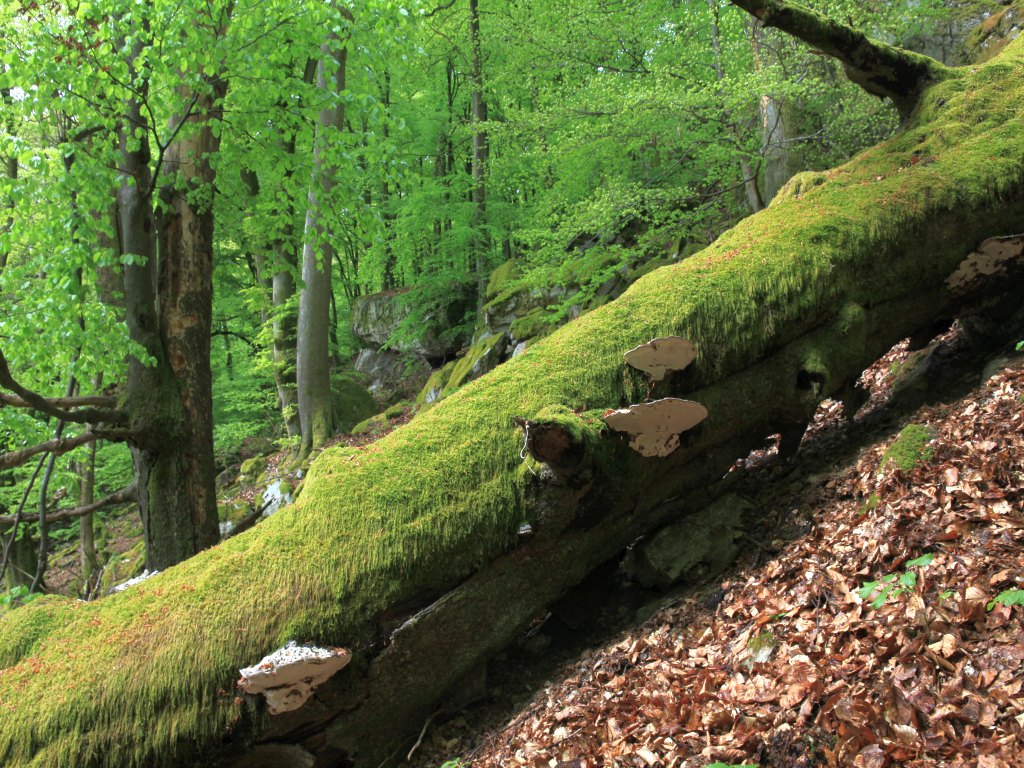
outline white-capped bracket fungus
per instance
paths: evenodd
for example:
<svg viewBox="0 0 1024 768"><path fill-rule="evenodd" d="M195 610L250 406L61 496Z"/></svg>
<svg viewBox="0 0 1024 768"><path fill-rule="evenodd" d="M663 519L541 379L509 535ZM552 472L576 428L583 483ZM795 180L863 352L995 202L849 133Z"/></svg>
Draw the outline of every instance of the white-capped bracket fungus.
<svg viewBox="0 0 1024 768"><path fill-rule="evenodd" d="M239 687L251 694L264 694L270 714L278 714L298 709L308 700L314 689L348 664L351 659L351 652L342 648L324 648L312 646L301 646L293 641L265 657L256 665L240 670Z"/></svg>
<svg viewBox="0 0 1024 768"><path fill-rule="evenodd" d="M625 353L624 358L628 365L648 373L654 383L663 380L668 371L679 371L685 369L697 356L696 346L688 340L677 336L656 338Z"/></svg>
<svg viewBox="0 0 1024 768"><path fill-rule="evenodd" d="M990 238L983 241L974 252L970 253L945 281L951 292L958 295L969 292L983 284L984 279L999 275L1008 271L1014 261L1024 260L1024 234Z"/></svg>
<svg viewBox="0 0 1024 768"><path fill-rule="evenodd" d="M706 408L699 403L677 398L665 398L655 401L634 405L607 413L604 417L605 424L614 431L625 433L629 436L629 446L645 457L663 457L672 453L680 445L680 435L703 421L708 415Z"/></svg>

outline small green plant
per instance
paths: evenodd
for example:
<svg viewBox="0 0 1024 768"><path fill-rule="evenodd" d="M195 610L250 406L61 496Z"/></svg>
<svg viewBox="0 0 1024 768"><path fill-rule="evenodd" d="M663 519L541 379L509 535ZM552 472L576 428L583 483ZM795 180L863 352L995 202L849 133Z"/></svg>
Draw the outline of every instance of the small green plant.
<svg viewBox="0 0 1024 768"><path fill-rule="evenodd" d="M857 592L862 600L871 600L870 607L876 610L881 608L886 602L890 596L896 598L917 587L917 573L910 569L928 566L935 558L931 553L906 562L906 569L901 573L892 573L877 581L865 582Z"/></svg>
<svg viewBox="0 0 1024 768"><path fill-rule="evenodd" d="M1024 605L1024 589L1011 589L1003 592L996 596L987 606L987 611L992 611L997 604L1008 606Z"/></svg>
<svg viewBox="0 0 1024 768"><path fill-rule="evenodd" d="M759 764L728 764L717 762L707 766L707 768L758 768Z"/></svg>
<svg viewBox="0 0 1024 768"><path fill-rule="evenodd" d="M16 585L7 592L0 595L0 607L7 609L14 608L31 602L41 596L42 593L31 593L28 586L20 585Z"/></svg>
<svg viewBox="0 0 1024 768"><path fill-rule="evenodd" d="M879 503L879 498L877 493L871 493L858 510L858 519L865 517L871 512L876 509Z"/></svg>
<svg viewBox="0 0 1024 768"><path fill-rule="evenodd" d="M440 768L467 768L467 764L460 758L454 758L456 759L448 760L441 764Z"/></svg>

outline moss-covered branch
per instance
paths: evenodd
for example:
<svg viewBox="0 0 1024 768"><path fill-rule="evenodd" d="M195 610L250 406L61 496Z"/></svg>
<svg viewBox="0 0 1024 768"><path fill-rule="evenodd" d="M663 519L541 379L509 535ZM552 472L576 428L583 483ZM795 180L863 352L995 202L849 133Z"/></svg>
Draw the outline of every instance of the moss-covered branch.
<svg viewBox="0 0 1024 768"><path fill-rule="evenodd" d="M314 462L299 501L254 528L115 596L89 604L47 596L0 618L0 765L103 765L125 767L216 763L267 742L297 742L328 764L378 765L417 732L449 688L509 640L543 607L639 535L723 492L722 478L732 461L773 431L808 420L819 398L840 390L892 343L958 308L945 280L985 237L1018 233L1024 208L1024 42L1017 41L992 61L928 85L906 131L810 184L792 187L765 211L744 221L701 253L641 278L619 299L585 315L369 447L328 449ZM622 353L655 337L674 335L695 341L700 357L687 370L658 386L704 405L710 413L697 438L665 459L643 459L620 440L601 436L587 413L638 401L649 387L625 367ZM235 700L237 673L290 639L353 649L353 661L299 710L271 717L260 702ZM511 423L515 416L562 431L570 438L538 452L574 469L577 443L585 448L586 468L561 485L521 457L525 435ZM526 541L516 536L524 522L536 532ZM1020 291L1006 275L998 285Z"/></svg>
<svg viewBox="0 0 1024 768"><path fill-rule="evenodd" d="M840 61L850 79L871 94L892 99L902 118L906 121L913 111L925 86L949 74L951 70L930 57L901 49L885 43L873 40L854 28L841 24L803 6L783 0L732 0L733 4L752 14L764 24L792 35Z"/></svg>

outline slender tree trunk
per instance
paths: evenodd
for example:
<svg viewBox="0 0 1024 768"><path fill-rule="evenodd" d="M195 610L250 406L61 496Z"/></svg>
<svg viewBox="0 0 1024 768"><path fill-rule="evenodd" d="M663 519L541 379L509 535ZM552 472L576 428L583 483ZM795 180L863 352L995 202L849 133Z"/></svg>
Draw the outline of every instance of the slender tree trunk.
<svg viewBox="0 0 1024 768"><path fill-rule="evenodd" d="M297 312L295 275L298 270L298 240L295 223L296 211L290 190L284 212L284 225L279 236L270 243L269 249L273 256L273 273L270 279L273 371L279 404L288 436L295 437L301 435L296 380ZM294 158L296 151L295 133L291 132L290 136L279 144L280 151L288 158ZM309 59L305 65L302 82L308 85L314 82L317 70L316 59ZM287 186L293 175L293 165L289 162L283 181Z"/></svg>
<svg viewBox="0 0 1024 768"><path fill-rule="evenodd" d="M5 201L4 207L11 213L5 213L0 221L0 234L6 234L11 231L14 222L13 211L15 205L13 197ZM16 156L12 155L3 157L6 176L12 182L16 181L18 176L18 165ZM10 88L1 88L0 93L0 100L5 105L9 105L12 100ZM6 267L7 259L7 250L0 250L0 272ZM8 135L14 135L14 125L8 118L6 128Z"/></svg>
<svg viewBox="0 0 1024 768"><path fill-rule="evenodd" d="M758 169L752 166L748 158L741 155L739 162L743 180L743 185L747 201L752 213L757 213L765 208L758 181ZM711 33L714 69L721 89L725 79L724 67L722 62L721 43L717 0L706 0L711 17ZM733 135L737 142L740 142L740 133L731 118L730 112L727 108L724 112L726 130Z"/></svg>
<svg viewBox="0 0 1024 768"><path fill-rule="evenodd" d="M96 577L99 571L99 563L95 544L94 513L89 513L79 518L79 558L81 573L81 594L87 597L94 592ZM78 472L80 479L78 505L83 506L91 504L95 501L95 477L96 443L92 443L87 448L86 458L78 463Z"/></svg>
<svg viewBox="0 0 1024 768"><path fill-rule="evenodd" d="M313 171L308 196L302 264L302 289L299 302L296 375L297 381L299 415L302 433L300 454L305 457L311 450L321 447L333 433L334 419L330 380L331 363L329 337L330 309L333 254L325 213L334 184L335 167L330 157L329 146L338 136L344 123L344 104L340 103L321 110L314 141ZM330 89L339 94L345 87L347 50L336 35L323 48L324 58L318 67L317 84L322 91ZM342 8L342 14L351 22L351 15Z"/></svg>
<svg viewBox="0 0 1024 768"><path fill-rule="evenodd" d="M763 200L769 203L792 175L789 169L789 155L786 142L786 128L781 104L772 94L765 94L759 99L758 108L761 126L762 142L761 154L764 162L764 183ZM762 71L765 66L762 42L763 24L757 19L752 19L751 41L756 71Z"/></svg>
<svg viewBox="0 0 1024 768"><path fill-rule="evenodd" d="M486 165L488 153L487 135L484 126L487 120L487 107L483 94L483 77L478 0L469 0L471 45L472 49L471 104L473 128L472 143L472 168L473 186L472 190L474 237L473 245L477 286L477 308L479 313L483 305L489 273L489 238L486 232Z"/></svg>

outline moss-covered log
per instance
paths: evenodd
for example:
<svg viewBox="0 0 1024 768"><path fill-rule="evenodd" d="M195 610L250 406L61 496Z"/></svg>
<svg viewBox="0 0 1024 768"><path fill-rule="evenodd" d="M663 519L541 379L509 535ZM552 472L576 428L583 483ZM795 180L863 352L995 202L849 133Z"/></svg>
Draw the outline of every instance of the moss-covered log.
<svg viewBox="0 0 1024 768"><path fill-rule="evenodd" d="M762 214L749 218L701 253L642 278L619 299L587 314L366 449L328 449L314 463L299 502L262 524L123 593L89 604L48 596L0 618L0 764L7 766L258 764L295 764L376 766L415 733L450 689L511 638L542 608L641 533L700 506L726 489L722 478L732 461L770 433L806 422L819 399L841 390L890 344L955 311L964 294L953 295L945 280L984 238L1018 233L1024 222L1024 46L1019 41L984 66L957 70L926 88L905 132L837 169L800 182ZM656 386L657 396L682 396L706 405L710 415L680 449L665 459L644 459L601 429L600 413L646 396L651 383L624 365L622 353L653 337L680 335L699 345L697 362ZM290 639L353 649L353 660L298 710L271 717L260 700L235 698L237 673ZM514 417L565 433L565 461L557 474L521 457L525 438ZM535 533L522 541L516 532L526 522ZM1000 286L1017 279L1008 265Z"/></svg>
<svg viewBox="0 0 1024 768"><path fill-rule="evenodd" d="M848 77L871 94L892 99L902 118L906 121L918 102L923 88L930 83L949 75L951 70L930 57L901 49L869 38L861 32L826 18L798 4L780 0L732 0L733 4L756 16L766 26L777 28L802 40L841 62Z"/></svg>

